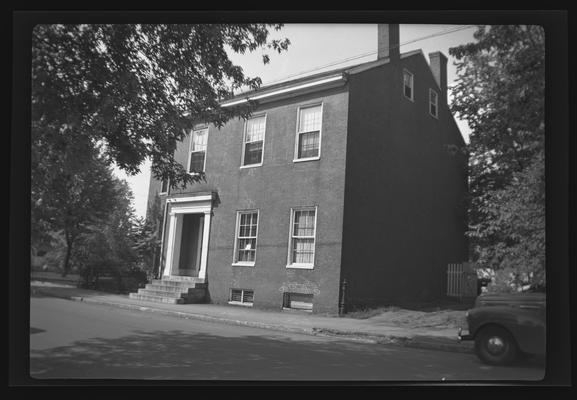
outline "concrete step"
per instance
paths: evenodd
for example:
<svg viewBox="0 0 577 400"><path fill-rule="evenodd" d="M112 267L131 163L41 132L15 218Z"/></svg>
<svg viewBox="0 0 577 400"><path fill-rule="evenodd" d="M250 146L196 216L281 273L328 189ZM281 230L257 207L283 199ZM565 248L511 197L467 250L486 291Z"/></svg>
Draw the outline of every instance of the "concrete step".
<svg viewBox="0 0 577 400"><path fill-rule="evenodd" d="M151 281L150 284L157 285L162 285L178 287L193 287L194 285L198 285L205 284L204 280L200 281L185 281L161 280L155 280L157 279Z"/></svg>
<svg viewBox="0 0 577 400"><path fill-rule="evenodd" d="M180 304L185 304L185 300L182 298L173 298L139 293L130 293L129 296L131 299L147 301L159 303Z"/></svg>
<svg viewBox="0 0 577 400"><path fill-rule="evenodd" d="M157 296L171 298L181 298L183 295L189 293L187 292L185 293L173 291L168 291L158 290L145 288L142 288L138 289L138 294Z"/></svg>
<svg viewBox="0 0 577 400"><path fill-rule="evenodd" d="M208 284L206 283L196 283L184 284L176 285L168 283L150 283L145 286L146 289L157 290L169 291L180 292L185 292L191 289L203 289L207 288Z"/></svg>
<svg viewBox="0 0 577 400"><path fill-rule="evenodd" d="M197 277L179 276L169 276L167 277L163 277L159 280L154 280L156 281L160 281L179 282L187 282L204 283L206 279Z"/></svg>

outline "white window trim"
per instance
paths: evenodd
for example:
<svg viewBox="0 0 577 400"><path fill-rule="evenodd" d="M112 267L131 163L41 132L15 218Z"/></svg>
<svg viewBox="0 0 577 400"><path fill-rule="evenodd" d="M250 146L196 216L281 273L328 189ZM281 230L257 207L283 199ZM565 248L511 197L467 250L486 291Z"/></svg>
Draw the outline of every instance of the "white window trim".
<svg viewBox="0 0 577 400"><path fill-rule="evenodd" d="M316 102L309 104L301 105L297 107L296 129L295 138L295 144L294 149L293 162L302 162L318 160L321 158L322 140L323 114L324 115L324 102ZM301 132L299 132L301 109L311 108L312 107L321 106L321 124L319 130L319 143L318 156L302 158L298 158L299 136ZM305 131L301 133L306 133Z"/></svg>
<svg viewBox="0 0 577 400"><path fill-rule="evenodd" d="M429 114L433 117L437 119L438 119L439 110L438 103L439 94L434 90L430 88L429 91ZM431 93L434 93L435 95L435 101L433 104L431 101ZM431 106L434 104L436 112L436 114L433 114L431 111Z"/></svg>
<svg viewBox="0 0 577 400"><path fill-rule="evenodd" d="M301 207L297 207L291 208L290 214L289 237L288 244L287 263L286 268L301 269L314 269L315 262L316 258L316 245L317 243L316 238L317 228L318 206L303 206ZM313 240L314 245L313 262L311 263L292 263L292 249L293 231L294 217L295 211L308 210L313 210L314 208L315 214L314 231Z"/></svg>
<svg viewBox="0 0 577 400"><path fill-rule="evenodd" d="M202 173L206 171L206 164L208 144L208 140L209 128L207 127L203 127L199 128L193 129L190 132L189 144L188 151L188 160L186 168L188 174L193 176L197 175L201 175L200 174L199 172L191 172L189 171L190 167L191 156L193 152L191 149L192 148L193 140L193 135L195 131L199 131L206 130L207 140L206 147L204 151L205 155L204 158L203 169ZM201 152L199 151L193 151L196 152Z"/></svg>
<svg viewBox="0 0 577 400"><path fill-rule="evenodd" d="M256 114L251 116L250 118L245 121L243 134L242 141L241 162L240 169L259 167L263 165L265 148L266 133L267 127L267 113ZM250 119L254 119L264 117L265 121L265 128L262 141L263 142L262 147L261 159L260 163L244 165L245 152L246 144L245 140L247 131L248 122Z"/></svg>
<svg viewBox="0 0 577 400"><path fill-rule="evenodd" d="M249 209L247 210L237 210L236 217L236 223L234 239L233 254L232 266L247 267L255 267L258 245L258 232L260 220L260 216L259 209ZM241 214L255 213L256 211L257 217L257 222L255 242L255 261L250 262L244 261L237 261L238 242L239 238L240 228L240 218Z"/></svg>
<svg viewBox="0 0 577 400"><path fill-rule="evenodd" d="M409 71L409 70L405 68L403 69L402 84L402 91L405 98L413 102L414 102L414 95L415 91L414 86L414 74ZM406 96L404 86L405 88L404 81L404 74L407 73L411 76L411 97L408 97Z"/></svg>

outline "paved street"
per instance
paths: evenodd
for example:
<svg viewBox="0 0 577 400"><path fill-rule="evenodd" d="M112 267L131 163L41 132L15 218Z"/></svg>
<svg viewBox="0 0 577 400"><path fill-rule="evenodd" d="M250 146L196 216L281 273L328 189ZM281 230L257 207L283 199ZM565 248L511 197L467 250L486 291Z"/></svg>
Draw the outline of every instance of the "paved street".
<svg viewBox="0 0 577 400"><path fill-rule="evenodd" d="M525 363L510 367L493 367L482 364L474 355L345 341L337 338L319 337L171 317L49 297L32 297L31 301L30 370L32 378L77 378L211 380L285 380L417 381L538 380L543 378L544 368L534 363Z"/></svg>

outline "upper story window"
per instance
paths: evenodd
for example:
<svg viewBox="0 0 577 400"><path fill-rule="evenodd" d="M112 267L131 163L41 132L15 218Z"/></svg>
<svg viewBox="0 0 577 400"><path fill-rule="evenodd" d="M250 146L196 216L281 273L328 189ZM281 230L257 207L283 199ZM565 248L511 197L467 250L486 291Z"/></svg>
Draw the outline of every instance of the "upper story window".
<svg viewBox="0 0 577 400"><path fill-rule="evenodd" d="M299 268L305 268L312 269L314 265L315 251L316 219L316 207L306 207L306 208L291 209L291 228L289 240L289 246L288 267Z"/></svg>
<svg viewBox="0 0 577 400"><path fill-rule="evenodd" d="M192 131L189 149L189 153L188 172L191 173L205 172L206 152L207 146L208 128L204 128Z"/></svg>
<svg viewBox="0 0 577 400"><path fill-rule="evenodd" d="M168 186L169 180L167 179L163 179L161 182L161 186L159 194L166 194L168 191Z"/></svg>
<svg viewBox="0 0 577 400"><path fill-rule="evenodd" d="M429 89L429 111L430 113L433 117L438 118L438 96L437 92L431 89Z"/></svg>
<svg viewBox="0 0 577 400"><path fill-rule="evenodd" d="M295 160L318 159L320 156L321 134L322 120L322 104L304 107L300 107L298 113L297 135L296 142Z"/></svg>
<svg viewBox="0 0 577 400"><path fill-rule="evenodd" d="M412 101L413 101L414 83L413 74L406 70L404 70L403 73L403 88L404 96Z"/></svg>
<svg viewBox="0 0 577 400"><path fill-rule="evenodd" d="M258 210L254 210L250 211L239 211L237 214L237 224L235 246L234 257L233 264L240 265L246 265L253 266L255 262L257 244L258 222Z"/></svg>
<svg viewBox="0 0 577 400"><path fill-rule="evenodd" d="M266 125L266 115L262 115L250 119L246 121L243 142L242 159L242 163L241 167L248 166L258 166L262 165L264 144Z"/></svg>

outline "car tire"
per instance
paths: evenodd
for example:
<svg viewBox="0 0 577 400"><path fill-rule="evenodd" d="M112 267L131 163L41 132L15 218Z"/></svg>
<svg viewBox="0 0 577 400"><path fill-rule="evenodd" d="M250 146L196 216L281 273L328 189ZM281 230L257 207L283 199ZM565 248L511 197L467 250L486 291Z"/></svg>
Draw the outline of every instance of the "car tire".
<svg viewBox="0 0 577 400"><path fill-rule="evenodd" d="M519 352L517 345L513 337L506 329L496 326L488 326L479 331L475 338L475 351L477 355L484 363L492 365L509 365L516 359Z"/></svg>

